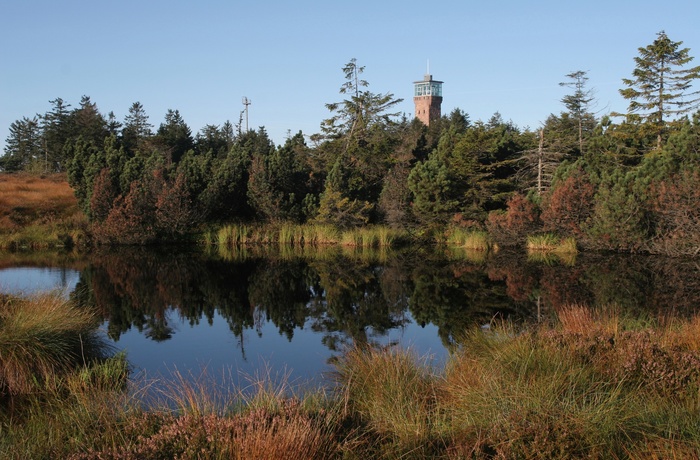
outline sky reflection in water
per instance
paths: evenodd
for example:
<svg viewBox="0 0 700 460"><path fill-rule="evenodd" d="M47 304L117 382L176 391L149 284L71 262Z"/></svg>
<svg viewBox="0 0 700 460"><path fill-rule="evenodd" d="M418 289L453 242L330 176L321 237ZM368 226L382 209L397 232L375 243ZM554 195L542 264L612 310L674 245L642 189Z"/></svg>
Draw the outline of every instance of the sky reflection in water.
<svg viewBox="0 0 700 460"><path fill-rule="evenodd" d="M338 250L308 255L253 253L224 255L164 250L125 249L86 256L86 260L56 268L30 267L18 262L0 270L0 291L27 294L43 289L65 289L76 303L96 307L105 320L101 329L118 350L125 350L136 375L154 378L174 372L195 378L205 369L208 377L244 386L250 378L272 375L275 381L287 374L292 383L319 382L332 367L329 363L352 343L409 347L417 357L431 356L439 367L463 332L498 318L525 321L553 319L558 309L573 304L597 307L613 305L626 315L693 315L700 305L700 268L691 260L593 255L565 261L528 259L524 254L497 254L479 258L431 250L363 257Z"/></svg>

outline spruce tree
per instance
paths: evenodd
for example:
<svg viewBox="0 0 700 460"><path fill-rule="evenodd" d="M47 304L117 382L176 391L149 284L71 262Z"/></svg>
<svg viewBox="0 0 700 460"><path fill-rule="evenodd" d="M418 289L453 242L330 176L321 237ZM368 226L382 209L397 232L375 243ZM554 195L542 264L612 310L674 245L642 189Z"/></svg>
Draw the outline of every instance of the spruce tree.
<svg viewBox="0 0 700 460"><path fill-rule="evenodd" d="M622 96L629 100L628 115L637 114L651 129L657 140L657 148L661 150L666 124L669 118L687 113L698 107L700 102L699 91L690 91L694 79L700 78L700 66L689 68L682 68L694 58L689 55L689 48L680 48L683 42L672 42L662 30L657 35L657 39L650 45L639 49L639 56L635 58L636 67L633 72L633 79L622 79L627 88L619 90Z"/></svg>
<svg viewBox="0 0 700 460"><path fill-rule="evenodd" d="M587 88L586 83L588 81L587 72L579 70L565 75L570 81L558 83L561 86L572 88L574 92L563 97L561 101L567 109L572 119L576 122L578 135L578 141L579 153L583 155L584 149L584 133L588 133L594 129L596 123L594 115L589 111L590 107L594 100L594 94L593 90Z"/></svg>

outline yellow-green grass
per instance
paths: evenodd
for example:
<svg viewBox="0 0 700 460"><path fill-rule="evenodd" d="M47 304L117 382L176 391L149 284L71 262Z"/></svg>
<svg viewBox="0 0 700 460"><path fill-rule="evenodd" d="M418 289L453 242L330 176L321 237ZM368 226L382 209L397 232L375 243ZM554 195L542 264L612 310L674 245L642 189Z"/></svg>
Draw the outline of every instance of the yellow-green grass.
<svg viewBox="0 0 700 460"><path fill-rule="evenodd" d="M447 244L460 247L471 250L486 251L490 250L493 245L488 233L482 230L468 229L453 227L448 230L446 240Z"/></svg>
<svg viewBox="0 0 700 460"><path fill-rule="evenodd" d="M40 294L29 298L0 295L0 394L11 395L25 394L40 391L47 386L56 383L56 378L90 362L104 353L104 347L96 333L97 320L93 312L73 305L57 294Z"/></svg>
<svg viewBox="0 0 700 460"><path fill-rule="evenodd" d="M552 252L562 254L576 254L578 251L576 240L572 237L567 237L563 238L551 233L543 233L545 234L530 235L527 237L526 246L528 253L533 252Z"/></svg>
<svg viewBox="0 0 700 460"><path fill-rule="evenodd" d="M285 223L281 224L252 225L246 224L228 224L221 227L217 230L210 230L201 237L202 244L215 244L227 248L231 248L236 246L274 244L300 246L317 246L336 245L362 247L390 247L399 238L404 237L403 233L383 226L375 226L355 229L341 230L331 225L311 224L305 224L301 225Z"/></svg>
<svg viewBox="0 0 700 460"><path fill-rule="evenodd" d="M145 408L107 385L91 390L90 382L104 381L99 375L112 375L113 371L86 375L71 390L25 401L23 414L0 413L0 458L142 458L287 458L291 459L404 458L592 458L596 459L697 458L700 443L700 318L631 318L620 316L614 306L594 309L575 305L559 310L549 322L516 326L507 322L467 331L443 368L404 349L362 346L343 351L336 362L336 386L326 390L313 389L300 392L270 375L254 379L242 388L216 384L206 379L181 378L165 386L163 402Z"/></svg>
<svg viewBox="0 0 700 460"><path fill-rule="evenodd" d="M70 246L74 244L80 244L84 238L87 219L79 208L72 190L67 181L65 174L46 175L16 174L0 173L0 248L11 249L26 248L33 249Z"/></svg>

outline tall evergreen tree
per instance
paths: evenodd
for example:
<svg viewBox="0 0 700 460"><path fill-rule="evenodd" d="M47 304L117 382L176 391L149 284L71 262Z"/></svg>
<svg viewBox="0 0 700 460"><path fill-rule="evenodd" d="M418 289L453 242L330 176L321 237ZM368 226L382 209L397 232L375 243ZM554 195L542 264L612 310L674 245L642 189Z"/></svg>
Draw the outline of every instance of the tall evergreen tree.
<svg viewBox="0 0 700 460"><path fill-rule="evenodd" d="M66 158L64 158L64 148L67 142L76 136L72 118L69 109L71 104L66 104L61 98L57 98L48 102L53 104L52 110L41 116L40 117L40 125L42 132L42 138L44 151L44 156L50 170L60 171L66 169Z"/></svg>
<svg viewBox="0 0 700 460"><path fill-rule="evenodd" d="M215 157L224 157L233 145L235 138L233 132L233 126L230 122L226 122L222 127L210 124L205 125L196 135L194 140L195 152L198 154L205 154L209 152Z"/></svg>
<svg viewBox="0 0 700 460"><path fill-rule="evenodd" d="M397 124L394 119L399 113L391 113L390 109L400 102L392 93L377 94L364 89L370 85L360 77L365 67L358 66L356 60L352 60L342 68L346 80L339 92L347 97L342 101L325 105L334 114L328 119L324 120L321 126L323 143L318 150L323 158L321 162L327 169L328 177L319 203L320 217L324 222L333 222L335 215L338 224L347 225L354 225L362 222L369 217L368 210L373 210L382 189L382 181L390 166L390 156L398 143Z"/></svg>
<svg viewBox="0 0 700 460"><path fill-rule="evenodd" d="M12 123L10 127L10 133L6 140L6 144L4 150L5 154L0 159L0 170L7 171L18 171L26 169L35 161L43 160L43 151L41 143L41 134L38 121L36 117L30 118L25 117Z"/></svg>
<svg viewBox="0 0 700 460"><path fill-rule="evenodd" d="M124 146L131 152L135 152L144 141L152 135L151 128L154 126L149 123L149 119L142 104L138 101L133 103L129 109L129 113L125 118L122 130L122 138Z"/></svg>
<svg viewBox="0 0 700 460"><path fill-rule="evenodd" d="M399 113L387 113L391 108L402 101L402 99L395 99L392 93L379 94L362 89L369 86L368 82L360 78L366 67L358 66L355 57L342 68L346 81L340 88L340 93L347 96L343 101L326 104L327 108L334 113L332 117L323 121L321 129L329 138L345 137L349 139L356 137L362 138L373 124L388 124L392 117L396 117Z"/></svg>
<svg viewBox="0 0 700 460"><path fill-rule="evenodd" d="M305 152L307 148L302 133L300 132L293 137L288 139L282 147L255 155L252 161L248 185L248 198L258 217L271 221L282 221L287 220L299 222L303 220L303 201L309 192L309 170L300 157L300 153Z"/></svg>
<svg viewBox="0 0 700 460"><path fill-rule="evenodd" d="M81 97L80 106L71 113L71 115L76 136L82 136L85 140L93 142L97 146L102 146L106 137L109 135L107 121L100 113L96 104L91 101L90 97L85 95Z"/></svg>
<svg viewBox="0 0 700 460"><path fill-rule="evenodd" d="M183 155L189 150L194 149L194 141L189 127L185 122L178 110L168 109L165 116L165 120L158 129L155 140L158 145L166 150L166 153L170 155L171 160L175 163L179 162Z"/></svg>
<svg viewBox="0 0 700 460"><path fill-rule="evenodd" d="M584 154L584 137L592 131L595 126L595 117L590 111L590 107L594 99L593 91L586 86L588 79L586 71L579 70L565 75L570 81L558 83L561 86L572 88L574 92L563 97L561 101L567 109L570 116L576 123L578 134L578 145L580 154Z"/></svg>
<svg viewBox="0 0 700 460"><path fill-rule="evenodd" d="M661 149L667 121L671 117L687 113L698 107L700 102L699 91L690 91L693 81L700 78L700 66L689 68L682 68L694 58L689 55L689 48L680 48L683 42L672 42L662 30L651 45L639 49L639 56L634 58L636 65L632 79L622 79L627 88L620 89L620 94L629 101L628 114L638 114L647 124L657 140L657 149Z"/></svg>

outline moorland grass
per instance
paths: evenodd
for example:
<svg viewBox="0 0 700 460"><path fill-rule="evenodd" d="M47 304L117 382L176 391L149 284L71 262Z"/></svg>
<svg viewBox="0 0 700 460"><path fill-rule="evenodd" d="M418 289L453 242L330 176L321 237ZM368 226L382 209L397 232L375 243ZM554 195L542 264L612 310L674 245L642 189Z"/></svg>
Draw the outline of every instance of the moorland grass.
<svg viewBox="0 0 700 460"><path fill-rule="evenodd" d="M460 247L465 249L481 251L487 252L494 246L488 233L482 230L469 229L465 229L457 227L449 228L446 238L447 244Z"/></svg>
<svg viewBox="0 0 700 460"><path fill-rule="evenodd" d="M392 246L397 239L405 236L402 232L382 226L376 226L353 229L342 230L330 225L312 224L296 224L285 223L277 225L270 224L266 225L228 224L223 226L216 230L210 230L201 237L202 244L215 244L228 249L239 246L272 244L298 246L320 246L337 245L359 247L370 247L375 248Z"/></svg>
<svg viewBox="0 0 700 460"><path fill-rule="evenodd" d="M41 249L71 246L82 243L85 238L86 218L79 208L73 192L66 179L65 174L46 175L18 174L6 174L0 174L0 249Z"/></svg>
<svg viewBox="0 0 700 460"><path fill-rule="evenodd" d="M124 367L112 362L113 369L64 377L81 381L39 398L30 393L17 410L0 412L0 455L4 458L78 458L82 459L239 458L339 459L354 458L592 458L597 459L696 458L700 441L700 318L629 318L620 316L614 307L594 309L575 305L560 310L551 322L517 326L506 322L466 332L444 367L437 368L429 359L415 356L410 350L364 346L345 350L336 361L334 387L300 392L270 376L252 380L246 388L216 387L205 379L179 378L164 387L164 402L145 406L117 386L88 384L108 381Z"/></svg>
<svg viewBox="0 0 700 460"><path fill-rule="evenodd" d="M28 299L5 295L0 295L0 394L18 395L35 392L46 386L60 376L101 356L105 350L95 331L97 323L95 315L89 310L77 307L64 299L57 293L37 295Z"/></svg>
<svg viewBox="0 0 700 460"><path fill-rule="evenodd" d="M657 458L694 458L700 446L699 386L700 382L700 353L697 336L700 321L696 319L663 327L620 317L611 308L595 311L575 306L559 312L559 322L551 326L537 326L524 329L505 323L487 330L477 329L466 334L458 351L450 358L443 373L434 374L404 353L354 350L340 363L340 382L349 406L373 433L382 456L399 456L415 450L418 443L425 458Z"/></svg>

